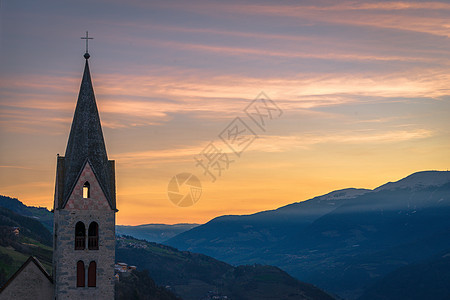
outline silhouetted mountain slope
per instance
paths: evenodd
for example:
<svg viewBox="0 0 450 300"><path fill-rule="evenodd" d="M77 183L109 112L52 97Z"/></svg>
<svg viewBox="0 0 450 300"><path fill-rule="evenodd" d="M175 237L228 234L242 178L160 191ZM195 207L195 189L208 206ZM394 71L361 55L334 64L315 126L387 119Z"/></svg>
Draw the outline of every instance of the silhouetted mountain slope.
<svg viewBox="0 0 450 300"><path fill-rule="evenodd" d="M23 216L3 207L0 207L0 285L2 285L31 255L37 257L46 268L48 272L51 272L52 254L52 235L40 222L35 219Z"/></svg>
<svg viewBox="0 0 450 300"><path fill-rule="evenodd" d="M200 224L176 224L172 225L160 224L145 224L143 225L132 226L124 225L116 225L116 234L121 235L125 235L132 236L138 239L143 239L151 242L155 242L160 243L173 237L181 233L191 229L199 225Z"/></svg>
<svg viewBox="0 0 450 300"><path fill-rule="evenodd" d="M354 298L362 294L363 290L377 279L394 270L407 264L415 262L450 247L449 231L450 223L450 172L431 171L415 173L395 183L390 183L372 191L364 190L349 195L349 190L338 191L303 202L293 204L271 211L248 216L228 216L216 218L205 224L183 233L168 241L169 244L182 249L203 253L234 264L263 263L278 266L300 279L306 281L350 299ZM335 201L331 196L337 193L342 193ZM421 241L428 241L427 245L420 245Z"/></svg>
<svg viewBox="0 0 450 300"><path fill-rule="evenodd" d="M214 296L226 296L230 299L316 299L334 299L314 286L299 281L278 268L271 266L256 265L235 267L204 255L183 251L179 251L174 248L127 237L118 239L116 251L116 259L135 265L140 269L146 269L158 285L168 286L185 300L204 299L210 299Z"/></svg>
<svg viewBox="0 0 450 300"><path fill-rule="evenodd" d="M439 300L450 299L450 251L446 251L445 253L422 262L402 267L388 274L379 280L364 293L359 300L387 300L406 299L415 300L428 299Z"/></svg>
<svg viewBox="0 0 450 300"><path fill-rule="evenodd" d="M39 221L51 232L53 231L53 214L48 210L44 207L40 207L26 206L20 201L16 198L12 198L7 196L0 195L0 206L8 209L20 215L29 217L35 219Z"/></svg>
<svg viewBox="0 0 450 300"><path fill-rule="evenodd" d="M50 232L46 229L42 223L35 219L18 214L4 207L0 207L0 225L3 228L7 228L18 227L19 231L19 237L30 238L35 240L45 245L50 246L52 245L52 236ZM1 235L2 239L6 237L6 235Z"/></svg>
<svg viewBox="0 0 450 300"><path fill-rule="evenodd" d="M129 235L139 239L143 239L155 242L162 242L173 237L178 234L198 226L200 224L177 224L173 225L159 224L146 224L142 225L133 226L121 225L116 225L116 233L123 235ZM17 214L35 219L39 221L51 232L53 231L53 213L48 210L44 207L40 207L26 206L16 198L0 195L0 206L9 209Z"/></svg>
<svg viewBox="0 0 450 300"><path fill-rule="evenodd" d="M291 204L274 210L266 211L250 215L238 216L233 215L217 217L207 223L180 234L165 243L181 249L192 250L197 249L201 252L230 262L234 264L246 263L254 257L253 251L257 250L268 245L275 245L288 241L300 231L322 216L334 210L339 206L353 198L366 193L371 190L359 189L347 189L337 191L302 202Z"/></svg>
<svg viewBox="0 0 450 300"><path fill-rule="evenodd" d="M423 171L421 172L417 172L410 175L396 182L389 182L375 189L375 191L385 190L406 189L404 188L413 189L421 189L425 187L440 186L450 182L450 171Z"/></svg>
<svg viewBox="0 0 450 300"><path fill-rule="evenodd" d="M293 241L285 250L289 253L294 253L293 249L297 249L297 255L304 256L300 259L293 260L283 256L285 269L298 277L351 299L374 281L373 280L397 268L424 258L437 252L450 247L450 222L449 217L450 211L449 207L429 208L417 208L411 211L394 210L381 212L342 213L337 211L312 224L308 231L303 234L303 247ZM434 195L448 197L450 190L448 186L439 192L435 191Z"/></svg>
<svg viewBox="0 0 450 300"><path fill-rule="evenodd" d="M21 215L3 207L0 207L0 286L4 284L22 265L30 256L36 256L50 274L52 270L52 235L38 220ZM121 276L120 282L116 287L116 299L120 300L124 299L175 300L180 299L162 287L158 287L148 275L146 272L140 271L126 274L130 276ZM18 208L23 208L21 204Z"/></svg>

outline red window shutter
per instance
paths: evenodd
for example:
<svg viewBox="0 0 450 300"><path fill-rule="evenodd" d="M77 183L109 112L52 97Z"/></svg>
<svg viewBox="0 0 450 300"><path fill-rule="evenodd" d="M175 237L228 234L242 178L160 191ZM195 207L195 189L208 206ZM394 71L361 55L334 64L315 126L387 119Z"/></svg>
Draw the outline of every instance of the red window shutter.
<svg viewBox="0 0 450 300"><path fill-rule="evenodd" d="M78 261L77 264L77 287L85 287L85 273L84 262L82 261Z"/></svg>
<svg viewBox="0 0 450 300"><path fill-rule="evenodd" d="M95 261L91 261L89 265L88 272L88 287L96 287L96 263Z"/></svg>

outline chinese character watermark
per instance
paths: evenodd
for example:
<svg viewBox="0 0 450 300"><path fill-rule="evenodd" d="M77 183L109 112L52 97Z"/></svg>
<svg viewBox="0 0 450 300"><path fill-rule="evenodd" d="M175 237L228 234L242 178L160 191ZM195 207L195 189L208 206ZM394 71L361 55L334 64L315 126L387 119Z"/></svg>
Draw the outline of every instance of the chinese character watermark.
<svg viewBox="0 0 450 300"><path fill-rule="evenodd" d="M219 137L228 147L231 150L239 157L243 152L257 137L256 133L253 132L240 117L236 117L219 135Z"/></svg>
<svg viewBox="0 0 450 300"><path fill-rule="evenodd" d="M230 160L227 153L224 153L211 142L201 151L199 155L195 156L194 158L196 162L196 167L201 167L203 170L203 174L211 177L213 182L216 180L215 172L219 176L221 176L223 170L228 170L230 163L234 162L234 160Z"/></svg>
<svg viewBox="0 0 450 300"><path fill-rule="evenodd" d="M275 102L270 99L262 92L256 98L256 99L251 102L244 110L248 117L250 117L255 124L262 130L265 132L267 123L274 119L279 118L283 113L281 109L277 106Z"/></svg>
<svg viewBox="0 0 450 300"><path fill-rule="evenodd" d="M266 132L266 127L271 121L280 117L283 112L265 93L261 92L244 110L246 116L240 117L236 117L217 135L221 142L217 142L211 141L199 154L194 156L195 166L201 169L202 174L207 177L213 182L222 176L223 172L229 169L230 165L240 158L246 149L258 138L257 131ZM183 207L195 204L199 199L201 195L201 184L197 177L189 173L182 173L173 177L169 184L168 191L169 199L175 204ZM189 186L189 192L180 192L180 182L186 182L192 181ZM223 143L226 148L225 151L217 145ZM193 177L196 181L192 186ZM185 179L190 177L190 180Z"/></svg>

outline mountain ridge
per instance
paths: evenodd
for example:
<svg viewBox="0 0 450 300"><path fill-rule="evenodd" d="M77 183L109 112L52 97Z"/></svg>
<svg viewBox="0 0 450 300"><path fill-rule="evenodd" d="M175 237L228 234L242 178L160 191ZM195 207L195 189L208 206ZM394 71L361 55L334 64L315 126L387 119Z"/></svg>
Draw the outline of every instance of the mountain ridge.
<svg viewBox="0 0 450 300"><path fill-rule="evenodd" d="M388 189L413 188L419 188L425 186L439 186L444 184L450 182L450 171L444 171L431 170L427 171L422 171L411 174L406 177L394 182L389 182L378 187L373 190L378 191Z"/></svg>
<svg viewBox="0 0 450 300"><path fill-rule="evenodd" d="M166 243L179 249L205 254L235 265L242 264L261 264L278 266L301 281L308 282L347 299L364 299L366 290L393 272L404 272L401 267L418 264L416 269L424 265L419 263L450 247L450 171L420 171L394 182L388 182L372 190L351 188L334 191L308 200L294 203L274 209L249 215L229 215L217 217L204 224L181 233L170 239Z"/></svg>
<svg viewBox="0 0 450 300"><path fill-rule="evenodd" d="M161 242L180 233L197 226L201 224L187 223L181 223L172 225L164 224L144 224L135 226L127 225L116 225L116 231L120 234L130 235L138 238L145 239L152 242ZM20 215L32 218L42 223L46 229L52 232L53 230L53 213L44 207L40 207L28 206L26 205L16 198L2 195L0 195L0 206L8 209Z"/></svg>
<svg viewBox="0 0 450 300"><path fill-rule="evenodd" d="M43 207L28 206L24 204L16 198L11 197L2 195L0 195L0 207L4 207L18 214L36 219L39 221L51 232L53 231L53 215L47 208Z"/></svg>
<svg viewBox="0 0 450 300"><path fill-rule="evenodd" d="M207 223L180 234L165 243L181 249L207 254L233 264L264 263L278 266L298 278L349 299L354 299L362 295L364 289L377 279L396 268L425 258L425 253L432 254L418 244L416 255L404 259L393 253L407 252L409 244L421 239L427 239L432 243L427 246L435 252L450 247L445 229L450 227L450 221L447 216L450 215L450 182L447 171L425 171L412 174L398 181L373 190L357 190L358 195L351 195L355 189L336 191L304 201L295 203L272 210L245 216L229 216L215 218ZM384 259L393 256L397 260L387 265ZM372 254L377 259L367 264ZM439 235L435 239L430 237L435 233ZM437 176L445 177L436 181ZM338 198L335 202L328 200ZM439 238L445 237L441 242Z"/></svg>
<svg viewBox="0 0 450 300"><path fill-rule="evenodd" d="M183 295L184 300L211 299L273 299L330 300L335 299L325 292L310 284L299 281L277 267L265 265L251 265L233 266L205 255L186 251L181 251L175 248L126 236L117 239L116 250L116 256L119 261L125 261L130 264L136 265L140 269L147 269L150 275L158 285L166 286L177 295Z"/></svg>
<svg viewBox="0 0 450 300"><path fill-rule="evenodd" d="M133 226L129 225L116 225L116 233L122 235L127 235L135 237L139 239L144 239L151 242L156 242L160 243L178 234L191 229L201 224L183 223L169 225L165 224L145 224Z"/></svg>

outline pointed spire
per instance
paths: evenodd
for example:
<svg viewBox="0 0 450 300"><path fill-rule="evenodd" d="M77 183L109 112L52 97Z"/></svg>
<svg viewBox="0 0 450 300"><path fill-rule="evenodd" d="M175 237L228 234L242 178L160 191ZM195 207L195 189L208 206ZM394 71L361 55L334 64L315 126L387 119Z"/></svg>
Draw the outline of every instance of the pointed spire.
<svg viewBox="0 0 450 300"><path fill-rule="evenodd" d="M93 170L106 197L114 209L114 199L112 198L110 186L112 176L109 164L100 121L90 74L88 60L86 57L85 67L71 129L65 155L65 171L63 203L63 207L68 200L83 168L86 162L90 163Z"/></svg>

